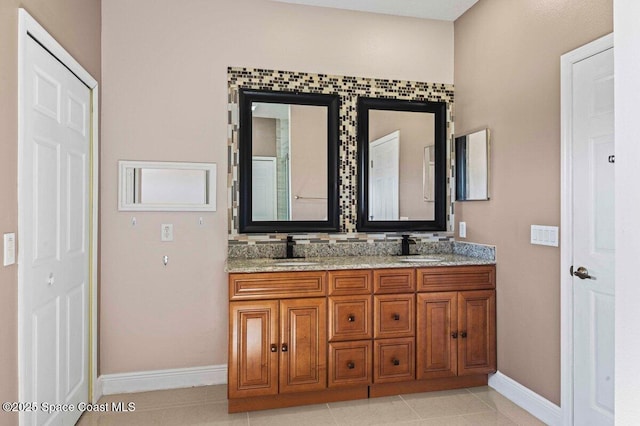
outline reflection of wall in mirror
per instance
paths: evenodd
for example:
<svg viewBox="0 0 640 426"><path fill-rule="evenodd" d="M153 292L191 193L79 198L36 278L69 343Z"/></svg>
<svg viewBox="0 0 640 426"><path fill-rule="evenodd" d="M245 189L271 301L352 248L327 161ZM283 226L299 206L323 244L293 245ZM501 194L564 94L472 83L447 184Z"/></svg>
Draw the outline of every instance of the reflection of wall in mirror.
<svg viewBox="0 0 640 426"><path fill-rule="evenodd" d="M276 157L276 119L272 118L268 118L252 117L252 156Z"/></svg>
<svg viewBox="0 0 640 426"><path fill-rule="evenodd" d="M467 192L467 199L472 200L481 200L487 198L487 181L488 177L487 162L487 135L486 130L474 133L467 136L467 180L466 184Z"/></svg>
<svg viewBox="0 0 640 426"><path fill-rule="evenodd" d="M369 110L369 141L375 140L396 130L400 130L400 218L408 220L434 220L434 202L424 200L423 175L424 147L434 145L435 126L434 115L430 113L380 110Z"/></svg>
<svg viewBox="0 0 640 426"><path fill-rule="evenodd" d="M316 106L292 105L290 110L291 169L291 181L292 213L291 220L326 220L328 211L327 203L328 161L327 154L328 124L327 108ZM295 199L296 194L300 199Z"/></svg>

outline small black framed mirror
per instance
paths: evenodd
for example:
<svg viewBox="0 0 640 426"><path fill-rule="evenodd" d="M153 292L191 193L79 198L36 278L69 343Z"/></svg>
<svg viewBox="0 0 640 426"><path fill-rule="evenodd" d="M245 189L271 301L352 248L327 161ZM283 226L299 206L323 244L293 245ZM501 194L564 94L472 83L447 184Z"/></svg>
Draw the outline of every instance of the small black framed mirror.
<svg viewBox="0 0 640 426"><path fill-rule="evenodd" d="M339 95L328 94L282 92L240 89L239 97L239 233L289 232L327 232L339 230L338 185Z"/></svg>
<svg viewBox="0 0 640 426"><path fill-rule="evenodd" d="M446 158L446 103L440 102L385 99L361 97L358 102L358 207L357 230L363 231L446 231L446 173L447 169Z"/></svg>

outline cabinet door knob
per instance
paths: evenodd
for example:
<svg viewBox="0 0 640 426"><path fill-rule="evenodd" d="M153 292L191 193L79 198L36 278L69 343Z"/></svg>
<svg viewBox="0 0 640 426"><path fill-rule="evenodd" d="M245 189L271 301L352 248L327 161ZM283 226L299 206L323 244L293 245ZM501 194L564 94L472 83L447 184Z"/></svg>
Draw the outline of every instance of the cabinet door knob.
<svg viewBox="0 0 640 426"><path fill-rule="evenodd" d="M461 336L462 338L466 338L467 337L467 333L468 332L465 331L461 332Z"/></svg>
<svg viewBox="0 0 640 426"><path fill-rule="evenodd" d="M277 352L278 350L277 345L275 344L271 344L271 352Z"/></svg>
<svg viewBox="0 0 640 426"><path fill-rule="evenodd" d="M400 315L398 314L394 314L393 317L394 320L396 321L400 320Z"/></svg>
<svg viewBox="0 0 640 426"><path fill-rule="evenodd" d="M286 343L283 343L281 349L282 352L288 352L288 347Z"/></svg>
<svg viewBox="0 0 640 426"><path fill-rule="evenodd" d="M354 322L355 320L355 316L351 314L352 315L349 315L347 319L349 323L350 322Z"/></svg>
<svg viewBox="0 0 640 426"><path fill-rule="evenodd" d="M457 339L458 335L458 333L457 332L453 332L451 335L451 336L453 339Z"/></svg>
<svg viewBox="0 0 640 426"><path fill-rule="evenodd" d="M353 369L355 368L355 364L354 363L350 361L350 362L347 363L347 368L349 369Z"/></svg>
<svg viewBox="0 0 640 426"><path fill-rule="evenodd" d="M396 366L400 365L400 361L397 359L392 359L392 362L394 366Z"/></svg>

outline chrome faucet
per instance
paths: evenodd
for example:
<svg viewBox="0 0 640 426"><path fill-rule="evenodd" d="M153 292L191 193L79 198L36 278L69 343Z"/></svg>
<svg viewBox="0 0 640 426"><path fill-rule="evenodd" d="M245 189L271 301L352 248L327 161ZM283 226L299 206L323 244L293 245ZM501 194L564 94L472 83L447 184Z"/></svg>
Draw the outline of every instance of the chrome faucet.
<svg viewBox="0 0 640 426"><path fill-rule="evenodd" d="M402 235L401 248L401 255L409 255L410 253L410 245L413 245L417 243L414 239L410 239L410 235Z"/></svg>

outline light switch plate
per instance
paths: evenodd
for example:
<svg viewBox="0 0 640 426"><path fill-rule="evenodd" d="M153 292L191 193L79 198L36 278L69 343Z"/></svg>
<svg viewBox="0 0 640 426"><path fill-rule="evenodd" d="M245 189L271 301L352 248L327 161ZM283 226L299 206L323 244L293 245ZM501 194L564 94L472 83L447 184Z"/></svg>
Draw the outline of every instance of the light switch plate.
<svg viewBox="0 0 640 426"><path fill-rule="evenodd" d="M3 254L4 252L3 261L3 266L9 266L15 264L16 252L16 248L15 233L6 233L3 237L3 248L4 246Z"/></svg>
<svg viewBox="0 0 640 426"><path fill-rule="evenodd" d="M466 222L459 222L459 237L462 238L466 238Z"/></svg>
<svg viewBox="0 0 640 426"><path fill-rule="evenodd" d="M163 241L168 242L173 241L173 225L171 224L162 224L161 227L161 241Z"/></svg>
<svg viewBox="0 0 640 426"><path fill-rule="evenodd" d="M558 247L559 243L559 228L555 226L531 225L531 244L535 245L539 245L550 246Z"/></svg>

